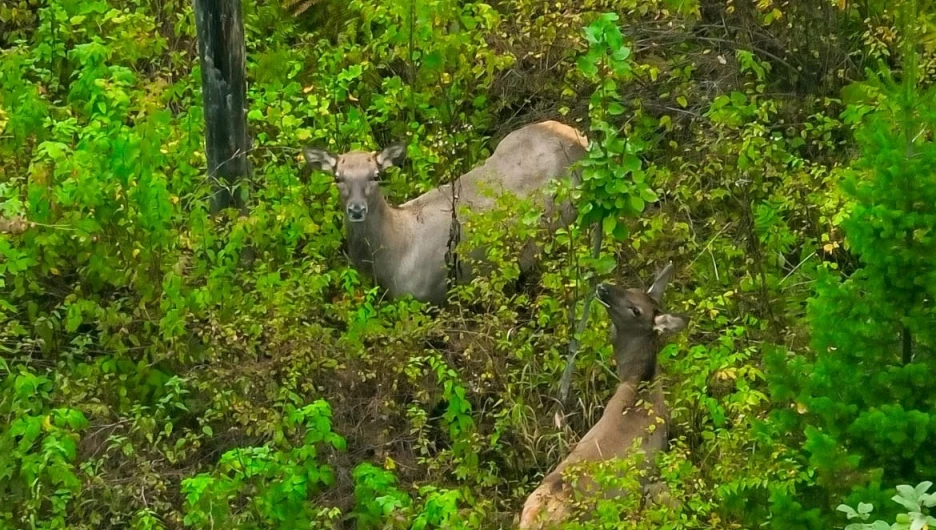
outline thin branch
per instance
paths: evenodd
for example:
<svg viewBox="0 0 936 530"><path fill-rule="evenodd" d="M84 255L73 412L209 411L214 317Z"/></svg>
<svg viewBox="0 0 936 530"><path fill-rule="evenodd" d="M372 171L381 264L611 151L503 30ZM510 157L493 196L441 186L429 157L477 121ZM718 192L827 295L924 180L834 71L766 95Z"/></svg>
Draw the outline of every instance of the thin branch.
<svg viewBox="0 0 936 530"><path fill-rule="evenodd" d="M589 287L585 295L582 313L570 342L566 362L566 366L560 382L560 401L563 405L567 405L569 396L575 359L579 351L580 345L579 336L584 332L587 325L591 302L594 298L597 285L597 276L593 274L588 283ZM603 236L602 223L597 223L593 226L592 243L592 259L597 259L600 253ZM570 310L574 315L574 305Z"/></svg>

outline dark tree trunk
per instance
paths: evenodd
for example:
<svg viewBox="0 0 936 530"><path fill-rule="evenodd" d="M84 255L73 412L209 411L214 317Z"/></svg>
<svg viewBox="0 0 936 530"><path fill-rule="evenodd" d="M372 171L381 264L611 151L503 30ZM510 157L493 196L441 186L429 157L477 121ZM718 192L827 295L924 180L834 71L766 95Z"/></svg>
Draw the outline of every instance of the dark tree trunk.
<svg viewBox="0 0 936 530"><path fill-rule="evenodd" d="M194 0L198 46L202 77L208 177L212 180L214 191L211 203L212 214L231 206L237 207L241 215L246 215L247 182L250 170L247 157L248 143L246 120L245 43L241 0Z"/></svg>

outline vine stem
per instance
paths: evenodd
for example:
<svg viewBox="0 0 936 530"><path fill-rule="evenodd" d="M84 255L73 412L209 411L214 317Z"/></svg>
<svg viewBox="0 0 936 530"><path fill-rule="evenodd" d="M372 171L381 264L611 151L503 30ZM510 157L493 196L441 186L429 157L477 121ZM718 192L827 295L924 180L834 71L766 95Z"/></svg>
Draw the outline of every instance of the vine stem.
<svg viewBox="0 0 936 530"><path fill-rule="evenodd" d="M585 295L583 306L583 312L576 326L569 344L565 368L560 381L560 402L563 407L567 406L570 393L571 383L575 360L580 348L580 335L584 332L587 325L591 304L594 298L597 285L597 275L593 275L588 281L588 289ZM593 226L592 239L592 251L591 256L593 260L598 260L603 239L603 223L599 222ZM570 321L574 321L574 304L570 309Z"/></svg>

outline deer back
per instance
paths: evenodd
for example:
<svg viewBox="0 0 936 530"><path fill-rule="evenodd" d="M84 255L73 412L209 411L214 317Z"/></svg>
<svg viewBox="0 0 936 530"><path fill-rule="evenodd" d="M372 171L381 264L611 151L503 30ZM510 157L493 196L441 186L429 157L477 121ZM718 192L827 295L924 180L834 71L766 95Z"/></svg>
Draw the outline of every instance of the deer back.
<svg viewBox="0 0 936 530"><path fill-rule="evenodd" d="M445 258L451 237L453 196L459 212L484 211L494 206L494 200L486 195L487 190L495 194L507 192L526 198L551 180L569 174L569 167L584 155L587 141L577 130L553 120L526 126L507 135L487 160L452 183L441 186L397 207L387 204L376 184L380 172L396 163L406 152L397 145L377 153L353 152L338 156L320 150L305 149L306 161L335 174L345 212L349 250L355 267L371 275L394 297L408 294L425 301L441 304L445 298L447 271ZM549 211L554 208L548 197L544 204ZM466 282L472 275L467 272L458 279ZM474 257L482 257L483 250Z"/></svg>

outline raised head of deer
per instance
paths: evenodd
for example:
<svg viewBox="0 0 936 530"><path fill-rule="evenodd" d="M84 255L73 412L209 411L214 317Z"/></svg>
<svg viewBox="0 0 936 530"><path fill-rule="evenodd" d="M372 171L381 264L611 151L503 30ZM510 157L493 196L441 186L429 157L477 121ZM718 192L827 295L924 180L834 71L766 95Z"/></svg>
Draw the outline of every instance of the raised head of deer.
<svg viewBox="0 0 936 530"><path fill-rule="evenodd" d="M612 340L619 379L622 383L630 381L650 381L657 373L657 355L662 345L663 338L667 335L681 331L687 325L687 317L664 312L661 307L663 294L674 273L674 266L670 261L656 278L650 288L645 291L640 289L626 288L604 283L597 286L596 293L598 302L606 307L612 322Z"/></svg>
<svg viewBox="0 0 936 530"><path fill-rule="evenodd" d="M644 462L651 466L657 452L666 449L668 433L667 425L669 417L658 372L657 357L665 335L680 331L687 326L688 317L664 312L661 308L662 295L673 274L673 265L669 262L648 290L627 289L603 283L597 287L597 298L608 310L612 323L612 339L620 382L598 422L585 434L566 458L545 479L526 501L521 517L520 528L542 528L558 524L570 516L572 503L577 494L596 494L595 484L588 476L580 477L574 485L563 477L562 472L571 465L627 457L636 443L644 454ZM625 495L620 491L598 492L607 497ZM644 478L644 488L654 487Z"/></svg>

